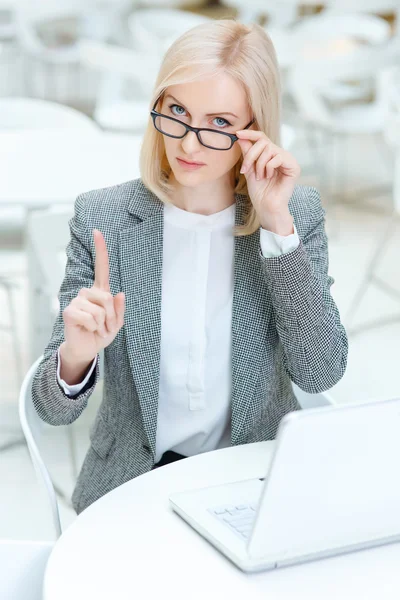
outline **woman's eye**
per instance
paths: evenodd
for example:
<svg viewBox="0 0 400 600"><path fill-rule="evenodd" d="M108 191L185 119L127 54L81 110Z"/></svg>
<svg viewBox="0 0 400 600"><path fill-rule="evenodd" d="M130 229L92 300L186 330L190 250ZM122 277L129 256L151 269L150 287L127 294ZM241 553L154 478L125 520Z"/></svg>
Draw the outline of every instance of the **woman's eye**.
<svg viewBox="0 0 400 600"><path fill-rule="evenodd" d="M174 104L170 106L170 108L172 113L178 116L182 116L182 115L185 111L185 109L178 105ZM174 108L180 109L184 112L183 113L178 110L178 112L174 112Z"/></svg>
<svg viewBox="0 0 400 600"><path fill-rule="evenodd" d="M215 124L219 127L227 126L231 126L231 123L225 119L220 117L218 117L213 120L218 122Z"/></svg>

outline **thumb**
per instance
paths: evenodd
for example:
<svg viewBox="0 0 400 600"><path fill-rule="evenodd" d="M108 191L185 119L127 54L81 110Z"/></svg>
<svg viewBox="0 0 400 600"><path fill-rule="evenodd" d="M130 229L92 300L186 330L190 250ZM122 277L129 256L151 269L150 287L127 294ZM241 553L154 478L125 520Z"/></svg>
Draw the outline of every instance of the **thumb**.
<svg viewBox="0 0 400 600"><path fill-rule="evenodd" d="M119 326L120 328L124 324L125 304L125 295L123 292L119 292L114 298L114 308Z"/></svg>

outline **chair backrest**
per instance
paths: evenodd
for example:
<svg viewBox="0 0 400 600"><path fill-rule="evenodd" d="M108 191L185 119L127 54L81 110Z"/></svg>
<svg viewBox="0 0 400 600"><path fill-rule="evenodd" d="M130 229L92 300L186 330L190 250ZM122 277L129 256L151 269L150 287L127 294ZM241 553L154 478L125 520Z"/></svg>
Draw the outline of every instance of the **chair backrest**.
<svg viewBox="0 0 400 600"><path fill-rule="evenodd" d="M292 382L292 387L296 397L299 403L303 409L314 408L326 406L335 404L333 399L329 392L324 392L315 394L311 394L304 391Z"/></svg>
<svg viewBox="0 0 400 600"><path fill-rule="evenodd" d="M66 258L66 247L70 239L69 220L73 215L73 206L71 202L71 205L54 207L30 212L27 219L26 229L27 249L32 270L31 274L35 283L34 290L30 290L32 295L30 299L32 310L32 319L34 319L34 333L31 337L31 356L35 357L42 353L50 338L55 318L59 309L58 294L65 270Z"/></svg>
<svg viewBox="0 0 400 600"><path fill-rule="evenodd" d="M351 12L356 11L369 12L379 14L395 13L399 7L399 3L398 0L327 0L325 3L330 9L339 12Z"/></svg>
<svg viewBox="0 0 400 600"><path fill-rule="evenodd" d="M145 52L150 54L163 55L172 42L188 30L197 25L210 21L210 17L174 8L148 8L146 9L133 11L128 20L128 25L131 36L131 42L134 48L140 52Z"/></svg>
<svg viewBox="0 0 400 600"><path fill-rule="evenodd" d="M0 129L25 129L78 129L83 130L87 133L97 133L102 132L95 122L90 118L81 112L69 107L56 103L38 99L18 97L0 98Z"/></svg>
<svg viewBox="0 0 400 600"><path fill-rule="evenodd" d="M378 84L379 74L386 66L395 62L399 51L397 41L390 40L381 46L361 47L355 50L351 54L340 55L329 58L318 56L307 61L296 63L287 75L286 84L296 103L302 117L307 121L329 128L334 118L334 113L324 98L324 91L330 83L356 81L361 82L368 79L374 82L377 95L377 101L381 102L383 98Z"/></svg>
<svg viewBox="0 0 400 600"><path fill-rule="evenodd" d="M345 38L355 39L358 43L361 41L368 44L379 44L383 43L390 38L391 32L390 24L384 19L374 15L359 13L338 13L332 10L326 9L320 13L307 18L302 19L299 23L295 24L290 32L293 37L295 44L298 43L299 48L308 41L319 40L325 41L334 39L339 40Z"/></svg>
<svg viewBox="0 0 400 600"><path fill-rule="evenodd" d="M0 598L6 600L42 600L43 596L43 582L46 565L54 544L50 542L7 540L0 540Z"/></svg>
<svg viewBox="0 0 400 600"><path fill-rule="evenodd" d="M29 251L33 251L44 283L42 287L49 296L57 296L63 278L66 262L66 254L65 250L70 238L69 221L73 216L73 206L71 202L71 205L62 205L40 210L31 211L28 218L27 229L27 238L29 242Z"/></svg>
<svg viewBox="0 0 400 600"><path fill-rule="evenodd" d="M83 39L79 44L79 60L83 66L96 69L106 74L118 75L129 79L137 83L142 92L147 94L146 99L150 95L154 85L161 62L160 58L153 52L149 54L145 52L130 49L99 41L87 39Z"/></svg>
<svg viewBox="0 0 400 600"><path fill-rule="evenodd" d="M381 76L381 83L387 94L388 110L387 120L384 132L384 137L386 142L393 147L400 148L400 65L388 67L388 68L382 71Z"/></svg>
<svg viewBox="0 0 400 600"><path fill-rule="evenodd" d="M19 416L21 425L27 444L30 456L37 476L38 482L51 511L54 532L56 540L61 534L61 526L57 499L53 484L48 470L44 462L39 450L38 442L42 434L44 424L37 412L33 404L32 393L32 381L37 368L43 357L41 356L33 363L25 376L20 390L19 401Z"/></svg>

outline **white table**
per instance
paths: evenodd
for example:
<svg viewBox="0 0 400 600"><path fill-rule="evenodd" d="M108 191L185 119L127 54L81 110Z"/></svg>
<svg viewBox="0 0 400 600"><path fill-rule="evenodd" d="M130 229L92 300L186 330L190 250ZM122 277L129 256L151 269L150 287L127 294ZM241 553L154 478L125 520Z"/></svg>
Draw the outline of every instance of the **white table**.
<svg viewBox="0 0 400 600"><path fill-rule="evenodd" d="M86 600L93 597L97 600L144 598L154 599L193 600L202 599L257 600L269 598L273 600L338 600L398 600L400 593L399 565L400 561L400 543L257 574L245 575L169 508L168 497L171 492L264 475L271 458L274 442L262 442L224 449L200 455L159 468L124 484L88 507L64 533L56 544L48 562L44 584L44 600Z"/></svg>
<svg viewBox="0 0 400 600"><path fill-rule="evenodd" d="M0 163L1 167L0 190L0 206L13 205L21 205L28 209L32 209L73 202L78 194L89 190L113 185L139 177L139 157L141 137L121 134L58 131L41 132L37 131L0 133Z"/></svg>

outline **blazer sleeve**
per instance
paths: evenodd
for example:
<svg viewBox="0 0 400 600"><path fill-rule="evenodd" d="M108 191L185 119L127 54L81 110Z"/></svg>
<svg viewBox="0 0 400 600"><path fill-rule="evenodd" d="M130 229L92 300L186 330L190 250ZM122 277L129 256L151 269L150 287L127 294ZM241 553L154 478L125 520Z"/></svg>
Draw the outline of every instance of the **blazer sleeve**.
<svg viewBox="0 0 400 600"><path fill-rule="evenodd" d="M284 366L292 381L305 391L311 393L318 393L333 387L342 377L347 366L348 344L346 332L341 322L339 312L330 292L334 279L328 275L328 244L325 229L325 212L321 204L320 195L315 188L305 186L299 209L303 232L298 247L290 253L266 259L260 251L261 260L267 286L271 295L277 330L283 349Z"/></svg>
<svg viewBox="0 0 400 600"><path fill-rule="evenodd" d="M43 359L40 363L34 377L32 384L32 391L33 403L40 417L45 421L53 425L68 425L78 418L87 405L88 399L92 393L99 377L99 355L97 355L96 367L88 381L80 392L74 396L67 396L57 380L58 348L64 340L64 331L63 312L82 287L92 287L94 280L94 266L92 254L90 248L90 235L86 225L85 206L84 195L79 195L75 202L74 217L69 221L70 233L70 240L66 248L67 262L64 277L58 295L60 306L59 313L54 324L50 341L44 351Z"/></svg>

